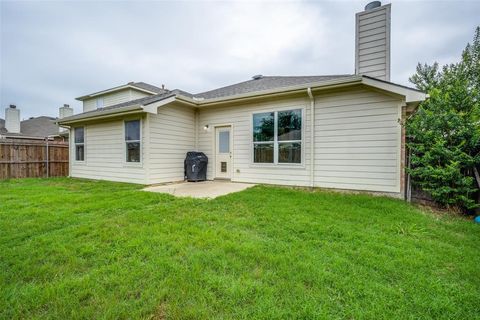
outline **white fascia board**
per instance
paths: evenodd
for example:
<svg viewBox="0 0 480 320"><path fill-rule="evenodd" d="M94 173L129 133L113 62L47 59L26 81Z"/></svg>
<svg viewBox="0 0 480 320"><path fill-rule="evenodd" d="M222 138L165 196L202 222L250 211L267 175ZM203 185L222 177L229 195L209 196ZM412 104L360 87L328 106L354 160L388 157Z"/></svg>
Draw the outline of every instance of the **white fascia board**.
<svg viewBox="0 0 480 320"><path fill-rule="evenodd" d="M172 96L170 97L165 99L146 105L142 105L141 108L146 112L154 114L157 114L158 108L165 105L173 102L176 100L176 96Z"/></svg>
<svg viewBox="0 0 480 320"><path fill-rule="evenodd" d="M407 88L402 86L378 80L362 77L362 83L369 86L382 90L394 93L405 97L405 102L407 103L416 102L420 102L425 100L428 98L428 94L412 89Z"/></svg>

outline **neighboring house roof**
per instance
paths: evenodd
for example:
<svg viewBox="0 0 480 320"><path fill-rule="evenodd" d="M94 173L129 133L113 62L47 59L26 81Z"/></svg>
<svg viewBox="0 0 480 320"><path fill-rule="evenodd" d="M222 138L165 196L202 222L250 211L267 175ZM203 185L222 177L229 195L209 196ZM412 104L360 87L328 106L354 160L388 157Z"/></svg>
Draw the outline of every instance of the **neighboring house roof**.
<svg viewBox="0 0 480 320"><path fill-rule="evenodd" d="M76 98L77 100L81 101L101 95L118 91L130 88L133 89L145 92L152 94L158 94L165 93L167 90L158 87L153 85L142 82L129 82L127 84L108 89L93 93L89 94Z"/></svg>
<svg viewBox="0 0 480 320"><path fill-rule="evenodd" d="M255 76L254 79L217 89L196 94L192 94L178 89L172 90L165 90L161 93L142 98L79 114L62 119L60 123L65 124L74 121L100 117L108 117L120 113L153 112L160 106L174 101L178 101L199 107L221 103L231 100L250 99L255 97L279 94L283 94L289 92L299 92L308 88L314 89L320 89L339 86L356 85L362 84L382 90L404 96L407 103L419 102L424 100L428 95L416 89L366 76L356 75L329 75L327 76Z"/></svg>
<svg viewBox="0 0 480 320"><path fill-rule="evenodd" d="M57 119L52 117L44 116L32 118L20 122L20 133L10 133L5 129L5 125L4 120L0 122L0 133L7 136L12 137L36 137L43 138L48 136L52 136L59 135L59 128L57 122L56 124Z"/></svg>
<svg viewBox="0 0 480 320"><path fill-rule="evenodd" d="M20 130L22 134L30 136L37 136L44 137L52 135L58 135L59 131L58 125L56 123L56 118L45 116L38 117L32 118L22 121L20 125L21 129Z"/></svg>
<svg viewBox="0 0 480 320"><path fill-rule="evenodd" d="M8 132L7 131L5 127L5 120L0 118L0 134Z"/></svg>

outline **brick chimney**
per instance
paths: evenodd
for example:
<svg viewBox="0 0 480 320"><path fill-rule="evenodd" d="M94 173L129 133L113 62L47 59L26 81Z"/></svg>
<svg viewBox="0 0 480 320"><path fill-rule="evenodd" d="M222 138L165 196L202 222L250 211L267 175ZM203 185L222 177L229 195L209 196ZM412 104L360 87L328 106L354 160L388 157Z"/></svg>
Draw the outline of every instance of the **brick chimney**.
<svg viewBox="0 0 480 320"><path fill-rule="evenodd" d="M391 24L390 20L391 14L391 4L384 5L382 6L380 1L373 1L366 5L365 10L356 14L356 31L355 74L371 76L383 80L390 81L390 30Z"/></svg>
<svg viewBox="0 0 480 320"><path fill-rule="evenodd" d="M6 130L10 133L20 133L20 110L15 107L17 106L13 105L11 105L5 109L5 126Z"/></svg>

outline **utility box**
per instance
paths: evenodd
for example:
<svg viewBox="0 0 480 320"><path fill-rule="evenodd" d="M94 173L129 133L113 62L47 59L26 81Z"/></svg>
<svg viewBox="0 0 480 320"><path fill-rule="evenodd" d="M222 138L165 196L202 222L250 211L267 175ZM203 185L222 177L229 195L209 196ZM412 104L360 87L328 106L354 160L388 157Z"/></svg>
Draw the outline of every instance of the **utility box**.
<svg viewBox="0 0 480 320"><path fill-rule="evenodd" d="M200 152L187 152L184 164L185 179L191 182L206 181L207 171L208 157L204 153Z"/></svg>

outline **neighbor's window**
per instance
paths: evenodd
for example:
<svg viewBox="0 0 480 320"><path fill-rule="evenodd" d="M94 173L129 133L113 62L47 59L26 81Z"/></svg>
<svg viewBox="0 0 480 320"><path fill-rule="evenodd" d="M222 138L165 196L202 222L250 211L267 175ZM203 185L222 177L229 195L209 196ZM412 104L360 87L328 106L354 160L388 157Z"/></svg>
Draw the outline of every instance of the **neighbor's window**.
<svg viewBox="0 0 480 320"><path fill-rule="evenodd" d="M96 108L103 108L104 106L104 99L102 98L97 98L96 101Z"/></svg>
<svg viewBox="0 0 480 320"><path fill-rule="evenodd" d="M302 110L293 110L263 113L253 114L253 159L254 163L301 163L302 133Z"/></svg>
<svg viewBox="0 0 480 320"><path fill-rule="evenodd" d="M75 159L77 161L84 161L85 153L84 132L84 127L78 127L74 129Z"/></svg>
<svg viewBox="0 0 480 320"><path fill-rule="evenodd" d="M125 133L126 155L126 162L140 162L141 158L141 152L140 129L140 120L134 120L130 121L125 121Z"/></svg>

